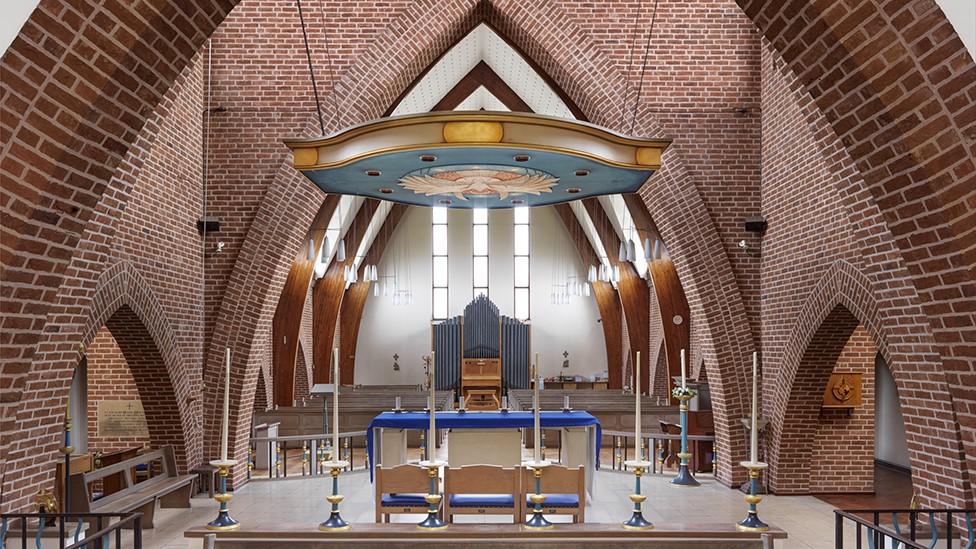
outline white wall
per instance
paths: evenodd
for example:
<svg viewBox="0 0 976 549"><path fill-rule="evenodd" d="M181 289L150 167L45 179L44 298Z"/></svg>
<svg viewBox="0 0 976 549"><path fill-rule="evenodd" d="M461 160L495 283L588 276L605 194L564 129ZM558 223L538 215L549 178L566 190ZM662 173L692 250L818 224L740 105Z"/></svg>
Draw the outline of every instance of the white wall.
<svg viewBox="0 0 976 549"><path fill-rule="evenodd" d="M888 367L880 353L876 355L875 366L876 393L875 428L875 458L882 461L910 469L910 465L905 432L904 421L894 379Z"/></svg>
<svg viewBox="0 0 976 549"><path fill-rule="evenodd" d="M361 384L413 384L423 382L423 367L420 357L430 350L431 286L431 209L411 206L401 221L378 267L380 274L391 273L399 255L401 268L410 265L414 303L409 306L394 306L391 297L368 296L358 339L355 382ZM606 371L606 350L594 297L574 297L568 305L551 305L550 293L554 279L562 282L568 272L585 275L579 256L562 223L550 207L531 209L531 300L532 350L540 353L543 376L563 374L592 376ZM504 315L514 315L512 210L489 211L489 296ZM449 210L449 315L459 315L472 298L472 245L471 210ZM561 368L563 350L569 353L570 368ZM394 352L400 355L400 372L392 369Z"/></svg>

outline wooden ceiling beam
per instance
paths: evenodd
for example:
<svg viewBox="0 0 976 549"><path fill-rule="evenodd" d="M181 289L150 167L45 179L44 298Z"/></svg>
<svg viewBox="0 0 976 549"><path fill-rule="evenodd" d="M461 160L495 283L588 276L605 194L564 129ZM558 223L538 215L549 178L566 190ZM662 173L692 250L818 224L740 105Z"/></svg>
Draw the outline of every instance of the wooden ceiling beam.
<svg viewBox="0 0 976 549"><path fill-rule="evenodd" d="M485 61L481 61L462 78L431 110L436 111L444 111L453 110L479 88L483 86L506 106L510 110L514 112L533 112L517 93L499 76L490 67Z"/></svg>
<svg viewBox="0 0 976 549"><path fill-rule="evenodd" d="M315 261L307 260L307 242L303 242L300 252L293 262L277 304L272 325L272 374L275 381L273 398L274 404L285 406L293 406L294 394L295 371L301 322L305 302L314 271ZM315 217L305 240L312 239L316 250L321 246L325 235L325 230L339 202L339 195L332 194L326 197Z"/></svg>
<svg viewBox="0 0 976 549"><path fill-rule="evenodd" d="M649 261L649 271L655 296L659 304L669 377L669 388L673 379L680 375L680 350L685 349L690 361L690 308L674 264L670 258L663 258ZM637 194L628 194L623 196L629 212L642 237L660 240L660 236L644 202ZM677 400L671 397L668 391L672 404L678 404ZM674 322L680 318L680 322Z"/></svg>
<svg viewBox="0 0 976 549"><path fill-rule="evenodd" d="M649 382L650 378L650 357L649 344L650 332L649 289L645 280L641 278L630 261L619 261L617 252L621 242L608 216L597 198L583 199L583 204L596 230L598 237L607 253L610 263L620 270L620 278L617 287L627 324L631 351L641 353L641 393L650 392Z"/></svg>
<svg viewBox="0 0 976 549"><path fill-rule="evenodd" d="M312 384L331 382L331 369L333 341L345 287L344 267L353 263L355 255L364 237L370 222L379 204L379 200L365 199L344 237L347 253L345 261L341 262L333 259L323 277L317 281L313 289L313 333L312 337L313 375Z"/></svg>

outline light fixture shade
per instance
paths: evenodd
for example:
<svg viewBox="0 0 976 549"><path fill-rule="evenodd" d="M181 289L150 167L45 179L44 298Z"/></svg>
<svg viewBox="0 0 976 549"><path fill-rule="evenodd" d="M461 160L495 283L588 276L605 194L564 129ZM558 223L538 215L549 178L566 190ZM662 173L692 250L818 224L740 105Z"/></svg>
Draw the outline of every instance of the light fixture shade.
<svg viewBox="0 0 976 549"><path fill-rule="evenodd" d="M379 297L380 295L380 288L378 284L374 284L373 287L373 296L375 297Z"/></svg>
<svg viewBox="0 0 976 549"><path fill-rule="evenodd" d="M643 242L643 251L645 259L649 261L653 259L653 253L652 246L651 242L649 238L645 238Z"/></svg>
<svg viewBox="0 0 976 549"><path fill-rule="evenodd" d="M345 243L344 239L340 239L339 244L336 255L336 260L340 262L344 262L346 258Z"/></svg>
<svg viewBox="0 0 976 549"><path fill-rule="evenodd" d="M328 261L328 256L330 245L330 238L326 235L323 240L320 256L320 260L323 264Z"/></svg>
<svg viewBox="0 0 976 549"><path fill-rule="evenodd" d="M619 266L614 266L613 269L613 273L612 277L614 282L619 282L620 280L620 270Z"/></svg>
<svg viewBox="0 0 976 549"><path fill-rule="evenodd" d="M313 261L315 257L315 252L314 239L309 238L308 242L307 255L307 261Z"/></svg>
<svg viewBox="0 0 976 549"><path fill-rule="evenodd" d="M590 284L584 284L584 294L587 298L591 296L591 289Z"/></svg>
<svg viewBox="0 0 976 549"><path fill-rule="evenodd" d="M627 260L632 262L636 260L636 249L635 244L632 239L627 242Z"/></svg>
<svg viewBox="0 0 976 549"><path fill-rule="evenodd" d="M627 252L625 242L621 241L618 254L618 260L623 261L627 260Z"/></svg>
<svg viewBox="0 0 976 549"><path fill-rule="evenodd" d="M374 264L372 267L372 279L374 282L378 280L378 270L376 265Z"/></svg>
<svg viewBox="0 0 976 549"><path fill-rule="evenodd" d="M652 256L654 260L662 258L661 257L660 250L661 241L656 239L654 242L653 248L653 252Z"/></svg>

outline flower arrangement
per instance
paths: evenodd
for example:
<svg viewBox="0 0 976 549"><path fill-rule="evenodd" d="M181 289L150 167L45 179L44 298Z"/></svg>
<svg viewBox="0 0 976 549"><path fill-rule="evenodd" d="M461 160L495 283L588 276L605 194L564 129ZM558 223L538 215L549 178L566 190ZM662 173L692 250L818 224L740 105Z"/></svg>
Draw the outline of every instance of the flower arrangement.
<svg viewBox="0 0 976 549"><path fill-rule="evenodd" d="M679 399L690 399L697 395L697 391L691 388L678 386L678 387L673 388L671 393L674 398Z"/></svg>

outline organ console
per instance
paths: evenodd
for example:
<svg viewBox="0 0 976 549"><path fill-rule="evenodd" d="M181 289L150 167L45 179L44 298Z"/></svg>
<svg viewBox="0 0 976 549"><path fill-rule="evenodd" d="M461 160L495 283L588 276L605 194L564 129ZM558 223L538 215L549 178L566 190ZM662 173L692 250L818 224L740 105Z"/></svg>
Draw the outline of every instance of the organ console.
<svg viewBox="0 0 976 549"><path fill-rule="evenodd" d="M503 390L510 388L528 388L529 342L529 325L516 319L499 314L498 308L485 295L479 295L465 308L464 314L434 325L432 330L433 346L439 359L436 382L438 390L454 389L464 398L468 410L497 410L500 406Z"/></svg>

